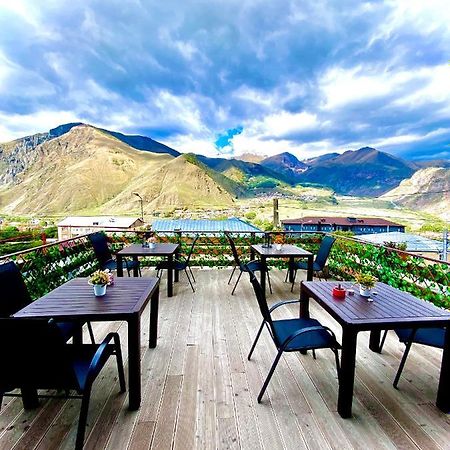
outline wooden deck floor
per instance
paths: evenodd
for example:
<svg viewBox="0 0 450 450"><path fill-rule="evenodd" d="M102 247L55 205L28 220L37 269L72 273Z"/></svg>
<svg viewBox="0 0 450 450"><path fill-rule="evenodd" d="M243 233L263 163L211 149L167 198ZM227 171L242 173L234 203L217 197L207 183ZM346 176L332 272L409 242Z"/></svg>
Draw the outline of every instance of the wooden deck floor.
<svg viewBox="0 0 450 450"><path fill-rule="evenodd" d="M256 397L275 355L273 344L265 331L251 361L247 361L246 356L260 322L260 315L247 277L243 276L234 296L230 295L231 287L226 285L230 270L196 270L196 294L192 293L182 273L173 298L166 298L164 279L161 292L158 345L156 349L147 349L148 309L143 317L142 367L143 401L139 411L129 413L127 395L118 393L117 373L113 361L106 367L94 385L89 414L85 449L195 449L199 448L286 449L350 449L355 448L450 449L450 417L441 413L434 405L441 354L438 350L417 346L411 351L398 392L391 385L404 347L390 333L382 355L368 351L368 333L359 334L353 418L344 420L336 413L337 383L333 354L327 350L318 351L317 361L309 355L287 354L282 358L261 405L257 404ZM74 445L80 402L76 400L57 400L43 401L37 410L24 411L20 399L4 398L0 417L0 449L71 449ZM284 274L275 270L271 272L274 294L269 296L269 302L295 297L284 282ZM118 330L121 335L123 350L126 358L126 323L100 323L94 327L99 340L109 331ZM340 334L340 327L321 309L311 302L311 315ZM298 313L298 306L284 308L283 315L295 317Z"/></svg>

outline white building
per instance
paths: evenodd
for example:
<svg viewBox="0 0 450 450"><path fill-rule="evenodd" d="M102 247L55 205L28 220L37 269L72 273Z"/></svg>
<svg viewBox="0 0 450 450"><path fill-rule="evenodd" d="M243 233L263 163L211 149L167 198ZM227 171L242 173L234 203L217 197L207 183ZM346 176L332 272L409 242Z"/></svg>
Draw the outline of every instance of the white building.
<svg viewBox="0 0 450 450"><path fill-rule="evenodd" d="M140 218L132 217L97 217L81 216L79 217L68 217L57 224L58 230L58 240L63 240L90 233L103 230L113 232L132 231L141 227L144 223Z"/></svg>
<svg viewBox="0 0 450 450"><path fill-rule="evenodd" d="M356 237L360 240L381 245L383 245L387 242L392 242L397 244L402 243L406 244L406 251L409 252L414 253L420 256L424 256L438 259L442 253L444 245L443 241L434 240L421 236L409 233L391 232L387 233L379 233L363 235Z"/></svg>

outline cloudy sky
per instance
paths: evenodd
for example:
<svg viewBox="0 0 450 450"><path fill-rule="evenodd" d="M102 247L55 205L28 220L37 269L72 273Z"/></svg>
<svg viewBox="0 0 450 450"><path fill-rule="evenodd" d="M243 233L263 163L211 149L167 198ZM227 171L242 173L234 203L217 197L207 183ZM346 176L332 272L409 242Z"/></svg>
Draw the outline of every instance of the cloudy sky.
<svg viewBox="0 0 450 450"><path fill-rule="evenodd" d="M81 121L125 133L144 134L182 151L229 156L250 152L270 155L288 150L303 159L327 152L359 148L367 145L410 159L450 158L450 9L446 0L351 1L347 0L88 0L0 0L0 142L46 130L70 121Z"/></svg>

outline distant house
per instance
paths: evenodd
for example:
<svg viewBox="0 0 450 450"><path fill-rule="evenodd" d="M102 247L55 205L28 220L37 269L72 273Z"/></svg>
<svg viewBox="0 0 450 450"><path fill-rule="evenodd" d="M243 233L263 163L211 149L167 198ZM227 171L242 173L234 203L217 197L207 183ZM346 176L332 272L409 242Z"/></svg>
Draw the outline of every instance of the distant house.
<svg viewBox="0 0 450 450"><path fill-rule="evenodd" d="M306 217L299 219L288 219L281 222L285 231L307 231L311 232L318 231L326 232L339 231L350 231L357 235L366 234L392 232L399 232L404 233L406 226L379 218L331 217Z"/></svg>
<svg viewBox="0 0 450 450"><path fill-rule="evenodd" d="M167 232L179 231L190 232L199 232L212 231L221 232L225 231L236 232L260 232L260 229L238 218L228 218L230 219L218 220L197 219L162 220L155 220L152 224L152 228L154 231Z"/></svg>
<svg viewBox="0 0 450 450"><path fill-rule="evenodd" d="M107 231L114 231L118 232L122 231L133 230L140 227L144 224L140 218L132 217L96 217L83 216L79 217L68 217L57 224L58 230L58 240L70 239L77 236L102 230Z"/></svg>

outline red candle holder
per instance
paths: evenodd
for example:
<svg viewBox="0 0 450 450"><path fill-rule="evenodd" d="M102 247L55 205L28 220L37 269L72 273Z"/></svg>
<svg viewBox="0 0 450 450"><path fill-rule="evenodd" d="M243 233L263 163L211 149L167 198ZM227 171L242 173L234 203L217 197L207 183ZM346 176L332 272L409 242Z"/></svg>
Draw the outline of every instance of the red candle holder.
<svg viewBox="0 0 450 450"><path fill-rule="evenodd" d="M333 287L332 292L333 297L341 299L345 298L346 292L346 290L340 286L336 286L338 287Z"/></svg>

